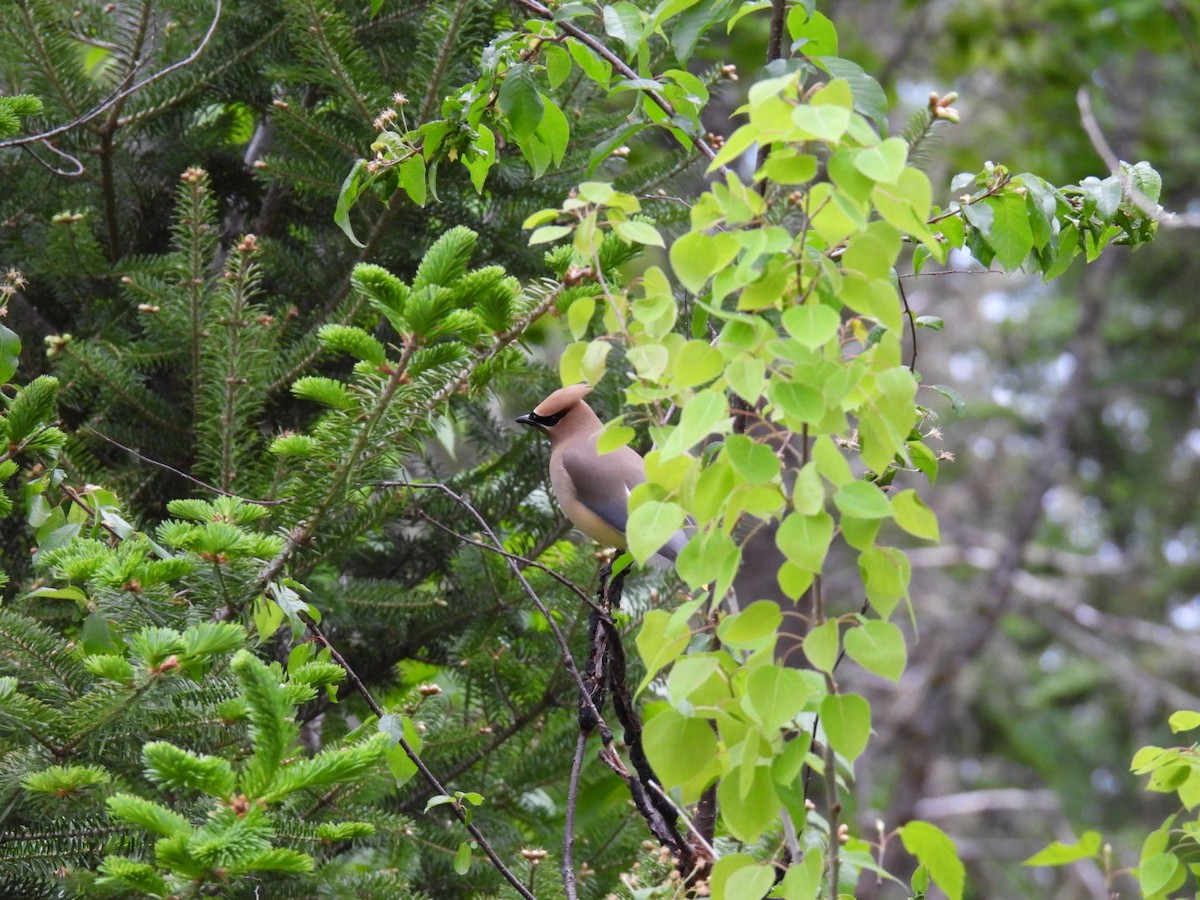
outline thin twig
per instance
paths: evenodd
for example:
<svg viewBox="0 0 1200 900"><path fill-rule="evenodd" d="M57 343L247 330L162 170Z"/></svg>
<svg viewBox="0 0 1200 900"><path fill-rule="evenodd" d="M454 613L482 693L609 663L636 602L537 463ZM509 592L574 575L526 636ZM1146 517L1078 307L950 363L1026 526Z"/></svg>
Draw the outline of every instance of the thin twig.
<svg viewBox="0 0 1200 900"><path fill-rule="evenodd" d="M73 171L58 168L40 157L27 145L22 147L36 162L48 171L53 174L68 178L75 178L83 174L85 170L83 163L75 156L59 149L47 140L38 142L47 150L48 150L75 167Z"/></svg>
<svg viewBox="0 0 1200 900"><path fill-rule="evenodd" d="M598 610L594 601L581 587L556 571L530 558L508 552L502 548L473 539L453 529L421 510L415 509L416 515L463 543L483 549L519 563L524 568L535 568L543 572L573 592L585 603Z"/></svg>
<svg viewBox="0 0 1200 900"><path fill-rule="evenodd" d="M931 277L960 274L973 275L1007 275L1002 270L998 270L990 269L953 269L916 273L917 272L899 274L898 278L903 279L908 278Z"/></svg>
<svg viewBox="0 0 1200 900"><path fill-rule="evenodd" d="M912 352L909 367L912 372L916 373L916 363L918 352L918 342L915 318L910 307L903 285L898 280L897 285L902 302L905 314L908 321L910 331L912 346Z"/></svg>
<svg viewBox="0 0 1200 900"><path fill-rule="evenodd" d="M568 785L564 827L563 852L561 868L564 890L567 900L577 900L576 878L573 863L573 852L575 840L575 815L577 806L579 782L588 735L581 730L577 739L577 744Z"/></svg>
<svg viewBox="0 0 1200 900"><path fill-rule="evenodd" d="M449 803L449 807L452 813L464 826L500 873L525 900L536 900L535 896L503 862L478 828L458 803ZM305 611L301 610L299 616L317 641L329 651L333 659L346 673L350 681L372 711L381 718L386 714L354 670L321 630L315 620ZM429 786L440 796L451 795L402 735L396 737L397 743L413 763Z"/></svg>
<svg viewBox="0 0 1200 900"><path fill-rule="evenodd" d="M720 854L693 822L687 814L657 782L651 781L650 786L665 802L672 806L689 831L697 840L705 851L709 854L710 860L714 862L720 858Z"/></svg>
<svg viewBox="0 0 1200 900"><path fill-rule="evenodd" d="M244 502L255 505L269 507L284 504L290 502L292 498L284 498L273 500L260 500L250 499L207 483L194 477L189 474L160 461L145 456L136 450L90 427L84 427L82 430L95 435L105 441L134 456L140 461L160 468L170 472L200 487L220 495L240 499Z"/></svg>

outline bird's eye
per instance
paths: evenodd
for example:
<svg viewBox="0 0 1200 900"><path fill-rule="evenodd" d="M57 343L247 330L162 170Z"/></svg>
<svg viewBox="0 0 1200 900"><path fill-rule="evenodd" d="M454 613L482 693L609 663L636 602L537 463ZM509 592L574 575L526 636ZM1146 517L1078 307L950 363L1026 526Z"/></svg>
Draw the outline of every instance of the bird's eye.
<svg viewBox="0 0 1200 900"><path fill-rule="evenodd" d="M531 417L537 424L546 427L551 427L559 423L567 414L568 410L564 410L552 415L544 416L534 413Z"/></svg>

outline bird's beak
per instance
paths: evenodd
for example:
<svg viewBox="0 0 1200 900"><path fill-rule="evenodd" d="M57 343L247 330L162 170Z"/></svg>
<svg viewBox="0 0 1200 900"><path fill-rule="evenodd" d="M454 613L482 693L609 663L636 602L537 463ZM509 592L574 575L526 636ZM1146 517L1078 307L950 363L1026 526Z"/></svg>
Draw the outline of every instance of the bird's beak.
<svg viewBox="0 0 1200 900"><path fill-rule="evenodd" d="M543 430L539 423L535 419L533 413L529 413L520 416L515 419L516 423Z"/></svg>

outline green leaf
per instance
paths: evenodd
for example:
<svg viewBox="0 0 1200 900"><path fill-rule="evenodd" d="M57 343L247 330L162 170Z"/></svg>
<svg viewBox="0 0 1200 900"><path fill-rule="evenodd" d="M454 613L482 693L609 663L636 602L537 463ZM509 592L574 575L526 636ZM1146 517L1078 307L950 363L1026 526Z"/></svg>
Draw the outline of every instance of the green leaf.
<svg viewBox="0 0 1200 900"><path fill-rule="evenodd" d="M1033 246L1033 235L1024 198L1013 194L1007 194L1001 197L991 197L986 202L993 212L992 224L986 236L988 243L996 253L996 259L1009 271L1017 270L1025 260Z"/></svg>
<svg viewBox="0 0 1200 900"><path fill-rule="evenodd" d="M768 600L756 600L744 609L723 618L718 627L717 634L724 644L739 649L758 649L769 644L774 638L779 627L782 623L782 613L778 604Z"/></svg>
<svg viewBox="0 0 1200 900"><path fill-rule="evenodd" d="M1090 858L1098 858L1101 847L1102 839L1097 831L1086 831L1074 844L1064 844L1056 840L1037 853L1022 862L1023 866L1059 866Z"/></svg>
<svg viewBox="0 0 1200 900"><path fill-rule="evenodd" d="M551 88L556 88L563 83L570 74L572 66L570 54L557 43L542 44L548 81Z"/></svg>
<svg viewBox="0 0 1200 900"><path fill-rule="evenodd" d="M534 82L528 65L518 64L508 71L499 91L498 102L500 109L517 139L523 141L534 133L541 121L545 112L544 104Z"/></svg>
<svg viewBox="0 0 1200 900"><path fill-rule="evenodd" d="M775 870L773 866L758 863L754 858L747 854L727 854L718 859L713 867L709 883L712 900L760 900L767 895L775 881Z"/></svg>
<svg viewBox="0 0 1200 900"><path fill-rule="evenodd" d="M718 700L727 699L730 695L728 688L723 682L721 660L715 653L703 655L689 655L678 660L673 667L668 678L667 691L672 702L678 706L688 701L695 705L706 705L713 700L708 695L712 690L714 683L721 685L716 690ZM704 696L696 696L703 691Z"/></svg>
<svg viewBox="0 0 1200 900"><path fill-rule="evenodd" d="M831 516L822 511L814 515L805 515L795 512L788 515L781 523L776 533L776 545L789 561L806 570L814 573L820 572L834 534L834 522Z"/></svg>
<svg viewBox="0 0 1200 900"><path fill-rule="evenodd" d="M733 235L726 233L710 235L695 230L682 236L671 245L669 256L674 272L681 283L694 294L698 294L710 276L728 266L740 251L741 245Z"/></svg>
<svg viewBox="0 0 1200 900"><path fill-rule="evenodd" d="M1169 852L1161 852L1142 859L1138 867L1137 874L1143 897L1154 900L1179 886L1186 878L1186 871L1178 857Z"/></svg>
<svg viewBox="0 0 1200 900"><path fill-rule="evenodd" d="M839 626L837 621L832 619L824 622L812 629L803 639L803 650L806 658L813 667L820 671L831 673L837 661L839 649Z"/></svg>
<svg viewBox="0 0 1200 900"><path fill-rule="evenodd" d="M529 245L535 245L553 242L568 236L574 231L573 227L562 225L545 225L535 229L529 239Z"/></svg>
<svg viewBox="0 0 1200 900"><path fill-rule="evenodd" d="M901 599L907 595L911 572L911 565L906 555L896 548L871 546L864 550L859 557L859 569L870 605L884 618L888 618Z"/></svg>
<svg viewBox="0 0 1200 900"><path fill-rule="evenodd" d="M789 334L804 346L814 349L826 344L837 335L842 322L838 313L830 307L822 304L808 304L803 306L791 307L784 312L781 318L782 323Z"/></svg>
<svg viewBox="0 0 1200 900"><path fill-rule="evenodd" d="M966 403L965 399L960 392L953 388L948 386L935 384L929 384L928 387L938 393L944 396L951 401L952 411L958 416L964 415L966 410Z"/></svg>
<svg viewBox="0 0 1200 900"><path fill-rule="evenodd" d="M809 140L818 140L832 144L841 140L851 122L852 111L837 105L819 105L803 104L794 108L791 115L792 122L803 132L802 137Z"/></svg>
<svg viewBox="0 0 1200 900"><path fill-rule="evenodd" d="M761 396L766 386L766 369L764 361L750 357L742 357L728 364L725 369L725 379L735 393L748 403L755 404Z"/></svg>
<svg viewBox="0 0 1200 900"><path fill-rule="evenodd" d="M691 340L682 345L674 355L672 366L671 386L676 390L693 387L709 382L720 375L723 369L723 355L705 341Z"/></svg>
<svg viewBox="0 0 1200 900"><path fill-rule="evenodd" d="M755 761L751 759L750 763L744 762L720 781L717 788L718 804L722 819L729 831L736 839L746 842L756 842L770 825L777 820L781 803L775 790L770 767L766 765L755 765L749 770L747 791L741 790L741 768Z"/></svg>
<svg viewBox="0 0 1200 900"><path fill-rule="evenodd" d="M571 56L589 78L606 89L611 79L612 69L610 64L596 55L591 49L577 40L572 38L566 41L567 48Z"/></svg>
<svg viewBox="0 0 1200 900"><path fill-rule="evenodd" d="M888 104L887 97L879 83L865 72L860 66L850 60L828 55L814 60L834 78L844 80L850 85L853 95L854 109L875 122L878 127L886 133Z"/></svg>
<svg viewBox="0 0 1200 900"><path fill-rule="evenodd" d="M781 185L800 185L810 181L817 175L818 165L816 157L810 154L780 153L773 153L766 161L755 178L765 177Z"/></svg>
<svg viewBox="0 0 1200 900"><path fill-rule="evenodd" d="M425 205L427 193L426 174L425 163L419 155L414 155L397 166L399 184L419 208Z"/></svg>
<svg viewBox="0 0 1200 900"><path fill-rule="evenodd" d="M646 722L643 734L643 743L646 755L665 790L686 786L684 801L690 803L689 796L697 797L705 785L721 771L717 737L706 719L685 717L672 707L661 710Z"/></svg>
<svg viewBox="0 0 1200 900"><path fill-rule="evenodd" d="M780 462L774 451L767 445L758 443L742 434L734 434L727 437L724 444L724 451L737 473L750 484L759 484L772 481L780 474Z"/></svg>
<svg viewBox="0 0 1200 900"><path fill-rule="evenodd" d="M759 723L768 734L790 723L804 707L811 693L808 683L798 670L769 663L753 668L746 679L742 706L753 720Z"/></svg>
<svg viewBox="0 0 1200 900"><path fill-rule="evenodd" d="M861 148L854 157L854 166L860 172L878 183L893 184L899 181L907 160L907 145L904 139L896 137L887 139L875 146Z"/></svg>
<svg viewBox="0 0 1200 900"><path fill-rule="evenodd" d="M790 7L787 17L787 29L792 41L799 44L795 49L805 56L812 57L827 56L838 57L838 37L833 23L823 14L814 10L810 14L805 4L797 4Z"/></svg>
<svg viewBox="0 0 1200 900"><path fill-rule="evenodd" d="M849 629L843 639L847 655L865 669L897 684L906 666L907 650L903 635L898 627L886 621L871 620L863 623L858 627Z"/></svg>
<svg viewBox="0 0 1200 900"><path fill-rule="evenodd" d="M768 386L768 395L773 402L779 406L785 416L793 418L799 423L816 424L824 417L826 410L822 395L816 388L777 377L771 379Z"/></svg>
<svg viewBox="0 0 1200 900"><path fill-rule="evenodd" d="M567 117L555 103L542 95L544 110L542 118L536 130L536 135L546 146L550 152L551 159L556 166L561 165L569 141L570 129Z"/></svg>
<svg viewBox="0 0 1200 900"><path fill-rule="evenodd" d="M730 430L732 424L727 399L724 393L716 390L704 390L696 394L683 408L679 423L663 443L659 452L659 459L665 461L688 452L692 447L712 434L722 434ZM720 354L702 342L689 342L707 354L715 354L718 359ZM684 345L680 352L681 358L689 345ZM682 365L677 358L676 367ZM703 370L704 366L701 364L697 367ZM711 358L706 354L702 359Z"/></svg>
<svg viewBox="0 0 1200 900"><path fill-rule="evenodd" d="M1173 733L1178 733L1195 729L1200 727L1200 712L1194 711L1177 711L1170 716L1168 722Z"/></svg>
<svg viewBox="0 0 1200 900"><path fill-rule="evenodd" d="M821 725L832 748L848 760L853 761L864 751L870 738L871 722L870 706L865 698L855 694L832 694L825 697L820 707Z"/></svg>
<svg viewBox="0 0 1200 900"><path fill-rule="evenodd" d="M647 612L635 640L635 645L646 669L642 686L647 685L660 670L674 661L686 647L691 634L685 622L678 620L664 610L655 609Z"/></svg>
<svg viewBox="0 0 1200 900"><path fill-rule="evenodd" d="M721 594L733 580L741 560L741 551L731 536L720 530L694 535L679 553L676 562L676 571L690 587L695 588L716 581L715 592Z"/></svg>
<svg viewBox="0 0 1200 900"><path fill-rule="evenodd" d="M823 855L815 850L810 850L804 854L802 862L793 862L778 887L777 896L782 900L816 900L820 894L823 869Z"/></svg>
<svg viewBox="0 0 1200 900"><path fill-rule="evenodd" d="M665 247L664 241L658 231L649 223L631 220L615 222L614 227L615 232L628 242L652 246Z"/></svg>
<svg viewBox="0 0 1200 900"><path fill-rule="evenodd" d="M471 862L471 847L470 843L462 840L455 854L453 865L454 870L459 876L466 875L470 868Z"/></svg>
<svg viewBox="0 0 1200 900"><path fill-rule="evenodd" d="M573 301L568 309L568 326L574 340L581 340L585 335L595 312L596 304L594 297L584 296Z"/></svg>
<svg viewBox="0 0 1200 900"><path fill-rule="evenodd" d="M21 341L16 333L0 323L0 386L9 382L17 370L21 348Z"/></svg>
<svg viewBox="0 0 1200 900"><path fill-rule="evenodd" d="M896 494L891 501L896 523L907 532L915 536L937 542L941 538L936 516L924 503L914 490L909 489Z"/></svg>
<svg viewBox="0 0 1200 900"><path fill-rule="evenodd" d="M469 171L473 187L477 193L481 193L488 173L496 162L496 144L494 132L485 125L481 124L476 127L477 137L471 146L469 151L461 157L462 163ZM523 224L523 229L531 226Z"/></svg>
<svg viewBox="0 0 1200 900"><path fill-rule="evenodd" d="M357 239L350 221L349 215L361 194L374 179L375 175L368 173L366 161L359 159L343 181L335 206L334 221L355 246L362 248L364 244Z"/></svg>
<svg viewBox="0 0 1200 900"><path fill-rule="evenodd" d="M866 519L886 518L893 515L892 507L883 491L871 482L856 480L842 485L834 494L834 503L843 515Z"/></svg>
<svg viewBox="0 0 1200 900"><path fill-rule="evenodd" d="M412 778L418 771L417 765L399 743L401 737L412 751L419 754L423 744L419 733L409 717L392 714L387 714L380 718L378 725L379 731L387 735L393 743L385 753L385 759L396 786L400 787Z"/></svg>
<svg viewBox="0 0 1200 900"><path fill-rule="evenodd" d="M965 870L952 841L942 830L931 824L921 821L912 821L900 828L900 835L905 848L928 870L929 874L950 900L962 900L965 884Z"/></svg>
<svg viewBox="0 0 1200 900"><path fill-rule="evenodd" d="M662 377L670 363L671 359L670 354L666 347L659 344L640 344L629 349L626 354L626 359L633 367L638 377L651 381L657 381Z"/></svg>
<svg viewBox="0 0 1200 900"><path fill-rule="evenodd" d="M633 3L622 1L603 8L603 17L606 34L624 43L627 58L631 58L637 51L642 37L642 13Z"/></svg>

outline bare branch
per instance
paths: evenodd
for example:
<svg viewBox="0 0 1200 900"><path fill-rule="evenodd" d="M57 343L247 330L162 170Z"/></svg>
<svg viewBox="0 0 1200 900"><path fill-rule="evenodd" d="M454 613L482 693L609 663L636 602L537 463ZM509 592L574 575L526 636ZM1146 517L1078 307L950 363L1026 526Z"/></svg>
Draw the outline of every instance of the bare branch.
<svg viewBox="0 0 1200 900"><path fill-rule="evenodd" d="M83 174L85 170L83 163L75 156L59 149L46 139L38 142L41 146L73 166L73 170L60 169L40 157L31 148L29 144L22 147L36 162L48 171L53 174L69 178L76 178Z"/></svg>

